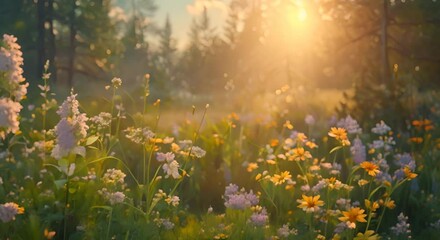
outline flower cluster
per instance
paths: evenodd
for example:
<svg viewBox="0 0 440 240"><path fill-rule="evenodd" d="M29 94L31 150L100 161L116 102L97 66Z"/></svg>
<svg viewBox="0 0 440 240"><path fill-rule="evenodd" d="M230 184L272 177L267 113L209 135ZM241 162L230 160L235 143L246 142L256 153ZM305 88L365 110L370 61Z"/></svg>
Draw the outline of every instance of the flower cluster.
<svg viewBox="0 0 440 240"><path fill-rule="evenodd" d="M89 120L92 124L92 126L95 126L98 131L110 127L111 122L112 120L112 116L110 113L106 112L102 112L95 116L91 117Z"/></svg>
<svg viewBox="0 0 440 240"><path fill-rule="evenodd" d="M267 211L264 207L258 206L256 206L251 208L253 211L252 215L251 215L249 220L252 225L261 227L266 225L269 219L269 217Z"/></svg>
<svg viewBox="0 0 440 240"><path fill-rule="evenodd" d="M392 233L396 236L399 237L399 236L403 236L409 239L411 236L410 224L408 222L408 217L406 216L402 213L400 213L397 218L398 221L396 225L392 227L391 228Z"/></svg>
<svg viewBox="0 0 440 240"><path fill-rule="evenodd" d="M123 172L121 170L112 168L113 169L107 169L106 173L103 175L102 180L105 184L109 184L113 185L115 184L119 184L123 185L124 184L124 180L126 176L127 175Z"/></svg>
<svg viewBox="0 0 440 240"><path fill-rule="evenodd" d="M113 192L109 191L107 188L103 188L100 190L98 190L98 194L99 194L107 201L112 205L113 205L124 202L124 201L126 197L124 193L119 191Z"/></svg>
<svg viewBox="0 0 440 240"><path fill-rule="evenodd" d="M20 101L25 98L27 91L28 83L24 83L25 79L22 75L24 70L20 67L23 65L22 53L16 37L10 35L4 34L1 42L0 40L0 86L8 92L9 97L4 97L0 98L0 138L4 139L8 133L16 134L19 130L19 126L18 115L22 108Z"/></svg>
<svg viewBox="0 0 440 240"><path fill-rule="evenodd" d="M175 179L177 179L181 177L179 173L179 167L180 167L179 163L175 160L175 156L174 153L170 152L165 153L159 152L158 152L156 156L157 161L163 163L162 168L166 175L165 177L167 178L171 176Z"/></svg>
<svg viewBox="0 0 440 240"><path fill-rule="evenodd" d="M225 189L224 197L225 201L225 205L227 208L236 209L242 210L256 205L260 202L258 198L251 189L250 192L246 192L244 188L242 188L239 192L238 187L238 186L234 184L229 184Z"/></svg>
<svg viewBox="0 0 440 240"><path fill-rule="evenodd" d="M88 119L85 114L79 112L79 103L76 98L76 94L71 93L63 103L58 110L57 113L61 118L61 119L55 127L56 140L56 144L52 151L51 156L56 159L60 159L66 156L71 153L77 154L85 156L85 148L79 145L79 141L85 138L87 134L88 126L86 122Z"/></svg>
<svg viewBox="0 0 440 240"><path fill-rule="evenodd" d="M177 143L178 144L174 143L172 144L172 148L173 152L186 156L190 156L198 158L201 158L205 156L206 155L206 151L201 148L197 146L194 146L192 141L190 140L182 140Z"/></svg>
<svg viewBox="0 0 440 240"><path fill-rule="evenodd" d="M8 222L15 220L15 216L18 214L23 214L24 212L24 208L13 202L7 202L9 203L1 204L0 207L0 220L5 223Z"/></svg>
<svg viewBox="0 0 440 240"><path fill-rule="evenodd" d="M337 126L337 127L345 129L350 134L358 134L362 133L362 129L359 126L358 122L349 115L347 117L338 121Z"/></svg>
<svg viewBox="0 0 440 240"><path fill-rule="evenodd" d="M11 94L13 100L19 102L26 96L27 92L28 83L24 83L25 79L22 74L23 74L23 70L21 66L23 65L23 59L20 45L17 42L17 38L11 35L3 34L3 44L0 44L0 73L3 73L5 77L6 83L1 85L6 86L7 91Z"/></svg>
<svg viewBox="0 0 440 240"><path fill-rule="evenodd" d="M380 141L384 144L368 154L362 138L369 139L362 132L354 118L348 117L340 121L339 127L332 127L327 134L338 142L330 149L327 156L319 158L314 155L319 155L318 146L304 134L293 130L285 139L277 139L261 148L259 159L255 162L248 162L244 166L248 172L254 175L262 190L261 202L268 202L278 207L277 214L283 215L288 219L296 219L298 225L304 224L314 228L321 223L325 223L327 228L332 229L334 239L341 237L349 239L378 239L379 235L371 229L371 225L381 221L382 216L377 213L379 209L383 212L387 209L395 208L395 201L391 199L391 195L397 187L401 186L403 182L413 180L417 175L415 161L408 153L396 154L391 130L382 120L372 131L378 139L371 139L374 145L376 141ZM246 203L245 192L238 192L238 186L231 185L226 188L225 196L233 196L226 198L226 206L230 208L237 205L241 207ZM290 235L288 227L284 226L279 231L278 237L286 237ZM297 198L298 205L285 204L282 199L293 197ZM315 237L319 239L326 239L328 235L317 231ZM351 158L344 161L337 161L341 154L347 159L347 152ZM355 229L362 229L366 224L367 230L358 233ZM301 214L294 210L295 207L301 209ZM389 174L391 170L395 171L394 177ZM369 198L359 198L359 193ZM394 156L394 167L390 164ZM330 145L325 137L324 144ZM305 217L309 222L303 223ZM326 162L331 158L334 162ZM282 184L285 188L278 188Z"/></svg>
<svg viewBox="0 0 440 240"><path fill-rule="evenodd" d="M12 100L8 98L0 98L0 138L5 138L6 134L11 133L16 134L19 130L19 126L18 115L20 112L22 108L21 104Z"/></svg>
<svg viewBox="0 0 440 240"><path fill-rule="evenodd" d="M126 138L137 144L148 144L155 136L155 135L150 129L146 128L139 128L129 127L124 131L126 134Z"/></svg>

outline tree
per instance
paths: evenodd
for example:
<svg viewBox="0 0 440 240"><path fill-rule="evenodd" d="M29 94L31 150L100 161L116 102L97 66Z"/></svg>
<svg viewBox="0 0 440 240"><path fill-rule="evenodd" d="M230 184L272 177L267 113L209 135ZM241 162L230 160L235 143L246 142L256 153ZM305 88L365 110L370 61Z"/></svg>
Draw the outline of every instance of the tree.
<svg viewBox="0 0 440 240"><path fill-rule="evenodd" d="M189 46L185 51L180 61L182 62L181 72L185 87L195 92L206 90L203 88L211 88L210 83L206 82L207 79L211 79L208 75L211 70L206 64L209 58L213 56L213 45L216 40L216 37L214 33L214 28L211 27L210 20L205 6L201 17L198 19L193 19L190 29L189 35L190 41Z"/></svg>
<svg viewBox="0 0 440 240"><path fill-rule="evenodd" d="M151 89L152 87L151 96L155 99L159 98L162 99L168 99L172 94L172 84L175 80L176 68L175 70L176 58L176 42L172 35L172 27L168 14L163 28L159 29L158 33L160 38L159 41L159 49L153 53L151 68L152 77L151 78Z"/></svg>
<svg viewBox="0 0 440 240"><path fill-rule="evenodd" d="M174 63L173 59L176 49L175 44L175 40L172 37L172 27L170 22L169 15L167 15L164 27L160 32L159 34L160 38L160 47L159 51L160 61L162 63L163 67L167 73L167 74L171 74L172 69L173 71Z"/></svg>

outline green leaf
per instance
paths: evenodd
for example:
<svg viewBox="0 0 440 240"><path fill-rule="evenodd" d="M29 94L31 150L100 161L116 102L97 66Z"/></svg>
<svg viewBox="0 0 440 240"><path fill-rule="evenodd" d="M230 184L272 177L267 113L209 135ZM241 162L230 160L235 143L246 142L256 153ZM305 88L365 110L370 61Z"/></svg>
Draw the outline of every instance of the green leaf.
<svg viewBox="0 0 440 240"><path fill-rule="evenodd" d="M93 206L92 209L104 209L110 211L114 210L113 209L112 207L106 206Z"/></svg>
<svg viewBox="0 0 440 240"><path fill-rule="evenodd" d="M69 188L69 193L73 194L74 193L78 190L75 188Z"/></svg>
<svg viewBox="0 0 440 240"><path fill-rule="evenodd" d="M54 182L57 188L57 189L61 189L67 182L67 179L57 179L59 180L55 180Z"/></svg>
<svg viewBox="0 0 440 240"><path fill-rule="evenodd" d="M87 146L87 148L95 150L100 150L96 147L92 146Z"/></svg>
<svg viewBox="0 0 440 240"><path fill-rule="evenodd" d="M58 159L58 164L61 169L67 169L68 165L68 160L63 158L59 160Z"/></svg>
<svg viewBox="0 0 440 240"><path fill-rule="evenodd" d="M90 145L96 142L99 138L99 136L91 136L87 138L86 142L86 146Z"/></svg>
<svg viewBox="0 0 440 240"><path fill-rule="evenodd" d="M336 147L332 149L329 153L330 154L342 148L342 146L336 146Z"/></svg>

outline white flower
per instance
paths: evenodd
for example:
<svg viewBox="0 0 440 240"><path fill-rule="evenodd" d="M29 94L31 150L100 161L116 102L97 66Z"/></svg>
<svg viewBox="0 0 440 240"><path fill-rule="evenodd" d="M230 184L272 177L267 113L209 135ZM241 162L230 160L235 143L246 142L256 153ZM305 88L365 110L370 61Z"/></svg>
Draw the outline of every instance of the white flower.
<svg viewBox="0 0 440 240"><path fill-rule="evenodd" d="M114 205L118 203L122 203L125 199L125 194L121 192L117 191L119 192L111 193L108 198L108 199L111 205Z"/></svg>
<svg viewBox="0 0 440 240"><path fill-rule="evenodd" d="M309 113L305 118L305 123L310 126L314 125L316 122L315 118L311 115Z"/></svg>
<svg viewBox="0 0 440 240"><path fill-rule="evenodd" d="M374 128L373 127L371 131L376 134L383 135L389 132L390 130L391 132L391 128L387 125L383 122L385 121L380 121L380 123L377 123L375 127Z"/></svg>
<svg viewBox="0 0 440 240"><path fill-rule="evenodd" d="M198 158L201 158L205 156L206 152L206 151L201 148L197 146L193 146L191 150L192 155Z"/></svg>
<svg viewBox="0 0 440 240"><path fill-rule="evenodd" d="M155 134L150 130L147 128L136 128L130 127L123 131L127 134L125 136L130 140L135 143L138 144L144 144L149 143L150 139L154 138Z"/></svg>
<svg viewBox="0 0 440 240"><path fill-rule="evenodd" d="M366 160L366 148L364 144L363 146L362 140L357 137L356 137L353 142L353 144L350 148L350 150L352 154L354 162L358 164Z"/></svg>
<svg viewBox="0 0 440 240"><path fill-rule="evenodd" d="M346 129L348 133L353 134L358 134L362 133L362 129L359 126L358 122L349 115L345 119L341 119L337 124L337 127L341 127Z"/></svg>
<svg viewBox="0 0 440 240"><path fill-rule="evenodd" d="M0 220L5 223L10 221L15 220L15 216L18 214L23 214L24 212L24 208L19 206L18 204L11 202L7 202L9 203L1 204L0 207Z"/></svg>
<svg viewBox="0 0 440 240"><path fill-rule="evenodd" d="M117 89L118 88L122 85L122 80L120 78L116 78L116 77L112 79L111 82L113 86L113 87Z"/></svg>
<svg viewBox="0 0 440 240"><path fill-rule="evenodd" d="M5 138L5 134L9 133L13 133L15 134L18 130L19 132L19 126L18 115L22 108L21 104L17 102L15 102L8 98L0 98L0 136L1 138Z"/></svg>
<svg viewBox="0 0 440 240"><path fill-rule="evenodd" d="M20 101L26 96L27 92L28 83L22 84L26 79L22 76L23 70L21 66L23 65L23 60L22 53L20 49L21 48L19 44L17 44L17 38L11 35L3 34L3 42L5 47L0 47L0 72L5 72L6 82L4 85L6 89L12 96L15 101Z"/></svg>
<svg viewBox="0 0 440 240"><path fill-rule="evenodd" d="M55 158L59 159L69 154L70 153L79 154L83 156L85 155L85 148L78 145L78 144L81 139L86 137L88 128L89 128L86 123L88 119L85 114L81 114L78 109L79 105L78 101L76 99L76 95L72 94L62 104L57 112L61 118L60 122L55 126L55 133L57 137L57 143L54 148L51 155Z"/></svg>
<svg viewBox="0 0 440 240"><path fill-rule="evenodd" d="M175 179L180 178L179 169L179 163L176 161L174 160L170 163L165 163L162 167L165 173L167 174L166 178L169 178L167 177L171 176Z"/></svg>
<svg viewBox="0 0 440 240"><path fill-rule="evenodd" d="M178 196L169 196L169 197L164 200L168 203L168 204L173 206L175 207L179 205L180 199Z"/></svg>
<svg viewBox="0 0 440 240"><path fill-rule="evenodd" d="M294 228L290 229L289 224L284 224L282 227L277 230L277 235L282 238L287 238L291 235L297 235L299 231Z"/></svg>
<svg viewBox="0 0 440 240"><path fill-rule="evenodd" d="M107 184L113 184L117 183L124 184L124 179L126 176L126 174L120 170L119 169L111 168L113 169L108 169L102 178L102 181Z"/></svg>
<svg viewBox="0 0 440 240"><path fill-rule="evenodd" d="M124 193L119 191L115 192L110 192L107 188L103 188L100 190L98 190L98 194L102 195L105 200L109 201L111 205L113 205L124 202L124 201L126 197Z"/></svg>
<svg viewBox="0 0 440 240"><path fill-rule="evenodd" d="M166 161L167 162L169 163L173 161L175 157L175 155L171 152L164 153L158 152L160 153L157 153L156 157L157 161L162 162Z"/></svg>
<svg viewBox="0 0 440 240"><path fill-rule="evenodd" d="M156 218L155 220L154 218L154 222L159 226L157 227L162 227L167 230L169 230L173 229L175 225L168 219L159 218L161 219Z"/></svg>
<svg viewBox="0 0 440 240"><path fill-rule="evenodd" d="M99 130L110 126L112 120L112 116L110 113L106 112L102 112L98 115L93 117L92 116L89 120L95 124L97 124L96 125L98 129Z"/></svg>

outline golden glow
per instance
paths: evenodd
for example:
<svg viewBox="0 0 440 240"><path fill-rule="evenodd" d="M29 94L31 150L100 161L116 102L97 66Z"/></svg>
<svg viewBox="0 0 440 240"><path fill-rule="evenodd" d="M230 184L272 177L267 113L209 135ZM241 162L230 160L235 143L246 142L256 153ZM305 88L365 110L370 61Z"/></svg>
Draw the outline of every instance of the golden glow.
<svg viewBox="0 0 440 240"><path fill-rule="evenodd" d="M298 13L297 17L300 22L304 22L307 18L307 12L304 8L300 8L298 11Z"/></svg>

